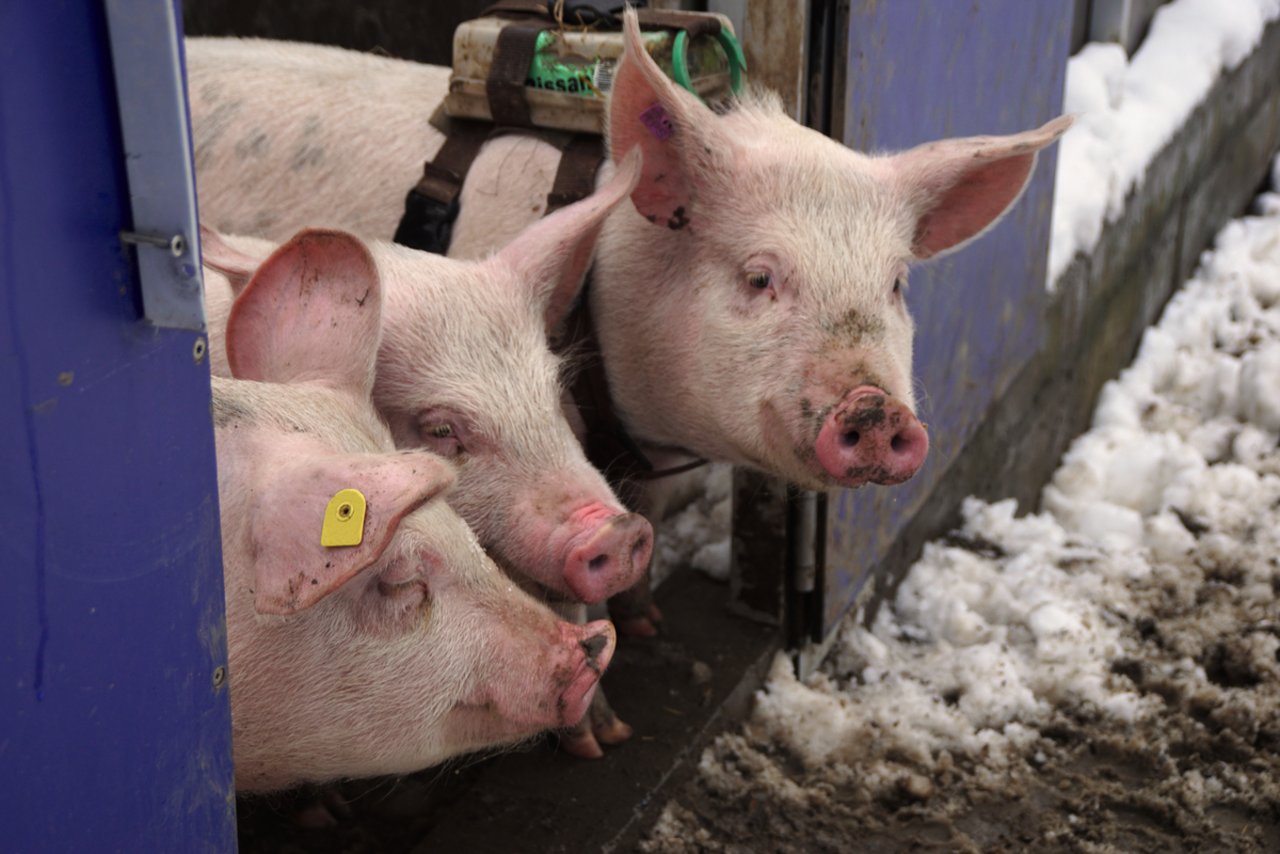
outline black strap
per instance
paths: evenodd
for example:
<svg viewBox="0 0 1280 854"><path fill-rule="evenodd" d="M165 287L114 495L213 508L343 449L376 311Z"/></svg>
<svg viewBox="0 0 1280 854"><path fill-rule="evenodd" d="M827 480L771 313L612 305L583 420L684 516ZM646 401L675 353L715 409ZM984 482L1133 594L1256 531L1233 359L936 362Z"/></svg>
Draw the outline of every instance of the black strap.
<svg viewBox="0 0 1280 854"><path fill-rule="evenodd" d="M562 19L565 25L617 30L621 28L621 15L627 4L626 0L565 0L562 11ZM555 0L502 0L491 5L482 12L482 16L496 15L507 16L535 16L554 21ZM645 4L645 0L631 0L631 5L642 8Z"/></svg>
<svg viewBox="0 0 1280 854"><path fill-rule="evenodd" d="M446 254L459 210L459 198L467 172L484 143L494 132L494 128L486 123L454 119L444 143L434 158L424 164L423 176L406 196L405 212L396 230L394 241L409 247L438 254Z"/></svg>
<svg viewBox="0 0 1280 854"><path fill-rule="evenodd" d="M703 36L717 36L722 29L718 17L702 12L642 8L647 4L640 0L630 4L636 8L639 27L648 30L661 29L686 31L691 39ZM563 22L571 26L585 26L599 29L614 30L621 29L621 14L627 3L616 0L566 0L563 9ZM482 12L482 16L495 15L514 18L537 18L547 22L556 23L553 12L556 0L501 0L492 4Z"/></svg>
<svg viewBox="0 0 1280 854"><path fill-rule="evenodd" d="M559 353L571 352L578 363L578 370L569 391L585 425L584 450L589 462L603 473L610 485L619 487L682 473L707 464L708 460L696 458L689 463L658 470L627 431L614 409L607 376L589 308L590 274L578 304L567 319L563 338L556 348ZM675 448L671 450L697 457L692 453Z"/></svg>

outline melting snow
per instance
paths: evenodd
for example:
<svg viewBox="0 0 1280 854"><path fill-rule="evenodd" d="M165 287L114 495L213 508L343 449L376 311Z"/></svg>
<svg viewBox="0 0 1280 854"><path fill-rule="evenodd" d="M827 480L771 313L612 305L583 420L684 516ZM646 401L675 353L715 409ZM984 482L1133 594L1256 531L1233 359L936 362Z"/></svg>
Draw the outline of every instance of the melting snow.
<svg viewBox="0 0 1280 854"><path fill-rule="evenodd" d="M744 797L760 785L792 805L817 798L767 757L779 750L829 781L856 779L858 797L874 799L890 791L927 801L935 779L967 761L976 781L1007 778L1010 767L1045 762L1042 728L1065 715L1141 732L1142 745L1152 745L1169 732L1230 733L1260 750L1280 733L1280 608L1280 194L1258 199L1259 216L1228 223L1195 277L1171 300L1159 324L1147 331L1133 365L1105 387L1090 431L1075 441L1043 495L1044 513L1016 517L1014 502L965 501L962 529L927 549L870 627L850 618L822 670L802 683L780 655L743 735L724 735L703 757L699 785L723 798ZM1274 784L1265 759L1224 766L1206 761L1170 766L1180 816L1206 815L1220 799L1242 804ZM677 849L706 830L686 807L673 802L654 831L649 850ZM1163 21L1191 21L1207 4L1180 0ZM1241 23L1218 56L1237 58L1249 38ZM1151 762L1168 760L1167 746L1154 746Z"/></svg>
<svg viewBox="0 0 1280 854"><path fill-rule="evenodd" d="M1144 172L1157 153L1172 138L1223 71L1236 67L1256 46L1268 22L1280 16L1280 0L1176 0L1157 11L1148 34L1131 59L1118 44L1088 44L1068 62L1064 112L1078 114L1078 120L1059 145L1048 278L1049 290L1078 253L1090 253L1097 244L1105 222L1116 218L1123 209L1125 197L1141 182Z"/></svg>

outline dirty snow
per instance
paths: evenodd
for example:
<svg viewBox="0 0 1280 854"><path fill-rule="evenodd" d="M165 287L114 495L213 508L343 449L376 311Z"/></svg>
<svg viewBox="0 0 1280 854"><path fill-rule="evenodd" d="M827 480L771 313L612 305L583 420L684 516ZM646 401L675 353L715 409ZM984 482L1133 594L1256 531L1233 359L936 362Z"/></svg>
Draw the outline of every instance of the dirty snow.
<svg viewBox="0 0 1280 854"><path fill-rule="evenodd" d="M658 533L655 566L666 568L691 566L718 580L727 581L730 567L730 546L732 467L724 464L712 464L696 471L701 483L690 488L696 497L677 513L663 521Z"/></svg>
<svg viewBox="0 0 1280 854"><path fill-rule="evenodd" d="M1259 216L1232 221L1220 234L1196 276L1170 301L1159 324L1146 332L1134 364L1104 389L1090 430L1073 444L1043 495L1044 513L1017 517L1013 502L965 501L962 528L930 546L870 626L851 618L821 671L801 683L781 655L743 733L723 735L703 755L699 777L671 802L644 847L648 851L795 850L840 850L852 843L899 851L903 828L926 834L911 844L973 849L1053 845L1082 850L1160 850L1171 839L1238 850L1276 850L1280 832L1280 194L1258 199ZM1181 11L1201 9L1205 4L1178 2Z"/></svg>
<svg viewBox="0 0 1280 854"><path fill-rule="evenodd" d="M1157 11L1148 34L1131 59L1118 44L1087 44L1067 65L1064 112L1078 114L1077 122L1061 141L1058 155L1047 287L1052 291L1058 278L1078 253L1089 253L1097 245L1104 223L1119 216L1126 197L1140 182L1149 163L1178 130L1224 70L1236 67L1256 46L1267 23L1280 16L1280 0L1176 0Z"/></svg>

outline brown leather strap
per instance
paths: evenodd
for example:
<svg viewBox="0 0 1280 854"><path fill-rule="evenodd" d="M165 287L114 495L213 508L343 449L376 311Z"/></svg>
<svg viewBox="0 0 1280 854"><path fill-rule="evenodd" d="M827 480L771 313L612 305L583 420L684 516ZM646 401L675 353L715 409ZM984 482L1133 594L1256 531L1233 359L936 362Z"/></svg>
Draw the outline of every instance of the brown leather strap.
<svg viewBox="0 0 1280 854"><path fill-rule="evenodd" d="M592 134L575 134L563 148L563 152L551 191L547 197L546 213L551 213L560 208L587 197L594 191L597 172L604 159L603 142L600 136Z"/></svg>
<svg viewBox="0 0 1280 854"><path fill-rule="evenodd" d="M522 127L532 127L529 104L526 98L525 85L534 55L538 35L547 27L544 21L531 20L514 22L503 27L497 37L489 73L485 83L489 107L495 124Z"/></svg>
<svg viewBox="0 0 1280 854"><path fill-rule="evenodd" d="M482 122L462 120L454 120L451 125L450 132L433 159L424 163L424 174L414 189L418 193L448 205L456 200L461 191L467 173L478 152L493 131L492 126Z"/></svg>

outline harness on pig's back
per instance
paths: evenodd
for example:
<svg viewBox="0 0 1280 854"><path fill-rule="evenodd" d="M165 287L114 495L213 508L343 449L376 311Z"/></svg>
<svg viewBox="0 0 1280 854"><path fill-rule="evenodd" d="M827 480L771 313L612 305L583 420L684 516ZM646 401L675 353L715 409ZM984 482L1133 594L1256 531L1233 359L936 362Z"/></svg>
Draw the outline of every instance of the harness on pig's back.
<svg viewBox="0 0 1280 854"><path fill-rule="evenodd" d="M439 254L447 253L466 175L483 145L491 138L510 133L533 135L561 150L562 156L546 205L546 214L587 197L595 190L596 175L605 155L600 134L555 131L533 125L523 90L538 36L547 25L548 9L544 0L506 0L488 8L484 14L511 14L526 17L504 27L499 35L486 88L493 123L455 118L444 119L446 140L434 158L424 164L423 176L406 197L405 213L394 236L397 243ZM634 493L640 482L681 474L709 462L684 449L666 449L694 458L688 463L659 470L625 428L615 410L589 306L591 275L589 271L577 305L565 320L563 336L554 345L558 353L571 355L580 362L570 392L585 424L584 449L588 458L613 485L633 494L620 496L629 504L637 497ZM642 25L685 31L685 35L720 33L716 20L642 9ZM740 68L734 67L734 83L737 90Z"/></svg>

